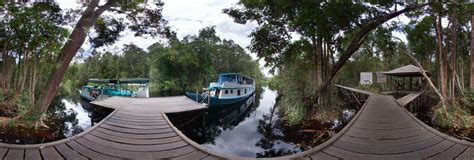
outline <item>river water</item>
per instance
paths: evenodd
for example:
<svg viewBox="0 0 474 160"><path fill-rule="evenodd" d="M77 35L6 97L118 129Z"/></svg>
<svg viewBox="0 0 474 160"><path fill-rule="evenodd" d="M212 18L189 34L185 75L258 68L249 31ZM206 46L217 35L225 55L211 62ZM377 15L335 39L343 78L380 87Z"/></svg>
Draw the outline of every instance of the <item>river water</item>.
<svg viewBox="0 0 474 160"><path fill-rule="evenodd" d="M321 125L326 125L327 130L315 133L313 132L304 132L304 129L297 126L290 126L286 125L282 113L280 113L277 103L277 99L278 93L268 88L263 88L263 91L243 102L228 106L221 106L220 109L211 109L200 112L196 111L188 113L167 114L171 121L189 138L207 148L211 150L231 155L247 157L274 157L287 155L297 153L318 145L319 143L311 143L319 137L324 137L322 141L327 139L341 128L346 123L350 120L356 111L351 109L344 109L340 116L332 121ZM200 115L190 121L190 117L196 117L196 115Z"/></svg>
<svg viewBox="0 0 474 160"><path fill-rule="evenodd" d="M93 106L87 101L78 98L78 93L75 93L67 96L58 96L54 99L47 112L47 118L43 121L48 128L40 127L36 130L34 126L19 125L14 127L0 127L0 143L21 144L32 144L45 143L59 140L76 135L88 129L99 122L114 110L98 106Z"/></svg>

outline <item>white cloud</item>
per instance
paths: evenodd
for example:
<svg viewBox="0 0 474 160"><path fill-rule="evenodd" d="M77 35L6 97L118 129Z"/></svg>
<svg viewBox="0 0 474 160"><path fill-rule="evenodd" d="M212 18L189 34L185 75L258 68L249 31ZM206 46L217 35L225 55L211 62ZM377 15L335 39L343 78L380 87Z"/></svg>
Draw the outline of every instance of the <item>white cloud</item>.
<svg viewBox="0 0 474 160"><path fill-rule="evenodd" d="M254 23L248 23L244 25L240 24L234 23L232 18L222 12L223 9L233 7L239 0L231 0L227 1L219 0L202 0L198 1L180 0L163 0L164 3L163 14L166 20L168 20L169 24L173 30L177 32L178 38L182 38L188 35L194 35L198 34L199 30L205 27L211 26L215 26L217 35L222 38L232 40L236 43L245 48L250 44L250 39L248 36L252 30L254 30L257 25ZM141 48L145 49L152 44L158 42L164 42L163 39L147 37L135 37L131 31L126 31L121 34L122 37L113 45L100 48L100 50L118 50L122 49L124 44L128 44L133 43ZM61 1L57 1L62 9L68 9L80 7L82 5L73 0L65 0ZM82 48L85 50L89 49L90 44L85 43ZM264 74L269 75L267 67L263 69ZM256 54L250 53L250 54L256 60ZM260 60L260 66L263 67L264 62Z"/></svg>

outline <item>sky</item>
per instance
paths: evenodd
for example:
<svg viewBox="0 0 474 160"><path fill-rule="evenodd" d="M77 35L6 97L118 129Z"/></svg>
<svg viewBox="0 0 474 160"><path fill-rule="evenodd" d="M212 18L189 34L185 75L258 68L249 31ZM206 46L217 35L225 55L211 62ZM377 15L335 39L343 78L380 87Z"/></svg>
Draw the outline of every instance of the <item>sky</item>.
<svg viewBox="0 0 474 160"><path fill-rule="evenodd" d="M255 23L248 23L244 25L240 24L234 23L232 18L222 12L223 9L233 6L239 1L237 0L163 0L164 4L163 12L164 18L168 21L169 25L177 34L180 39L188 35L194 35L198 34L199 30L205 27L211 26L215 26L217 35L224 39L230 39L245 48L249 45L251 40L248 36L258 25ZM144 37L134 37L132 31L126 31L120 34L122 36L114 45L100 48L98 50L106 50L119 53L124 44L128 44L132 43L146 50L147 47L157 42L164 42L164 40L158 38ZM61 8L75 8L81 5L74 0L57 0ZM260 60L259 62L264 74L267 76L271 76L268 68L264 68L264 61ZM407 24L409 19L405 16L400 16L391 20L393 21L400 21ZM395 36L406 42L406 35L403 33L395 32L394 35ZM82 47L85 51L91 49L90 45L86 42ZM256 54L247 51L256 60Z"/></svg>
<svg viewBox="0 0 474 160"><path fill-rule="evenodd" d="M247 36L258 26L254 23L248 23L244 25L240 24L234 23L232 18L221 12L223 9L228 8L236 4L239 0L163 0L164 4L163 12L164 18L168 21L169 25L177 34L178 38L182 39L184 37L188 35L197 35L200 29L211 26L215 26L217 35L222 38L232 40L236 43L245 48L250 44L250 38ZM121 34L121 37L114 45L98 49L101 50L105 50L120 51L123 47L124 44L129 44L133 42L136 45L144 49L157 42L165 42L161 39L148 37L145 38L141 37L134 37L132 32L126 31ZM58 3L62 9L71 8L75 8L81 6L74 0L57 0ZM264 63L261 59L260 65L266 75L268 75L268 69L263 67ZM85 43L82 48L86 50L90 49L90 44ZM248 51L253 58L256 59L256 54L251 53Z"/></svg>

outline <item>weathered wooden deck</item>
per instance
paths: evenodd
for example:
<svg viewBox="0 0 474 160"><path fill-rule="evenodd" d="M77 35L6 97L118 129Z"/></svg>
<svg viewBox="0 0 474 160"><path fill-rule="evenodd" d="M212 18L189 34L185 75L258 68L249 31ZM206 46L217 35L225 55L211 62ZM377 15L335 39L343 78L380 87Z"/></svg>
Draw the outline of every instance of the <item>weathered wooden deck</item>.
<svg viewBox="0 0 474 160"><path fill-rule="evenodd" d="M182 96L177 97L138 99L115 97L98 102L94 104L116 109L110 115L101 122L90 129L78 135L57 142L35 145L22 145L0 144L0 158L9 159L161 159L165 158L186 159L245 159L247 158L224 155L207 149L190 140L172 125L164 113L203 109L203 106ZM345 128L326 142L312 149L293 155L275 158L279 159L290 159L294 158L311 159L421 159L425 158L432 159L474 159L474 144L469 142L457 140L435 130L421 122L400 106L392 96L381 95L371 92L345 87L343 88L348 90L369 95L368 99L361 109ZM409 98L399 100L408 103Z"/></svg>

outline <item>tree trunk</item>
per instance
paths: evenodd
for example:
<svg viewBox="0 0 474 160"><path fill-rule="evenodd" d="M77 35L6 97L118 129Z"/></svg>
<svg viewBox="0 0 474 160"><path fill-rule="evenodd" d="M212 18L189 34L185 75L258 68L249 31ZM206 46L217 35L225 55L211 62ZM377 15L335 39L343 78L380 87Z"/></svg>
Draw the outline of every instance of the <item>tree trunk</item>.
<svg viewBox="0 0 474 160"><path fill-rule="evenodd" d="M26 82L28 75L27 77L27 73L29 68L28 64L29 66L29 57L28 59L29 55L29 52L27 48L25 48L25 52L23 65L23 70L21 75L21 79L18 90L17 89L17 93L21 93L25 90L24 89Z"/></svg>
<svg viewBox="0 0 474 160"><path fill-rule="evenodd" d="M321 72L322 71L321 67L321 63L320 50L318 42L319 42L319 37L313 36L311 39L312 50L313 54L312 53L314 68L314 80L315 78L314 85L315 89L320 86L322 81ZM320 104L319 100L319 96L320 96L318 92L314 92L315 100L316 104Z"/></svg>
<svg viewBox="0 0 474 160"><path fill-rule="evenodd" d="M470 50L470 82L469 86L471 90L474 90L474 14L471 14L471 33Z"/></svg>
<svg viewBox="0 0 474 160"><path fill-rule="evenodd" d="M445 66L445 62L447 58L446 54L443 51L443 41L442 24L441 18L438 14L438 16L434 16L434 22L436 34L437 42L437 51L439 55L439 61L438 59L439 65L439 70L438 68L439 73L440 91L443 97L446 97L447 75L447 67Z"/></svg>
<svg viewBox="0 0 474 160"><path fill-rule="evenodd" d="M445 97L443 97L439 91L434 85L431 80L427 75L425 72L425 70L422 66L419 61L410 54L408 53L406 53L410 58L421 70L421 72L420 72L427 81L428 83L435 92L439 97L441 101L444 113L445 118L448 119L447 102L446 104Z"/></svg>
<svg viewBox="0 0 474 160"><path fill-rule="evenodd" d="M94 0L90 3L89 3L86 9L77 23L73 31L69 37L67 41L63 47L56 61L56 66L52 72L47 82L45 90L41 94L35 104L35 110L40 113L46 112L49 106L53 99L56 95L59 89L61 81L71 61L74 57L84 42L87 35L88 30L94 25L97 19L104 11L108 9L113 5L114 1L109 1L105 4L97 9L100 0Z"/></svg>
<svg viewBox="0 0 474 160"><path fill-rule="evenodd" d="M456 94L456 86L457 58L457 26L458 28L457 21L457 12L456 8L457 2L456 0L451 0L452 4L456 7L453 7L451 18L452 25L451 26L451 44L450 48L451 52L451 87L450 94L453 101L455 100Z"/></svg>
<svg viewBox="0 0 474 160"><path fill-rule="evenodd" d="M341 56L337 62L334 65L331 70L331 74L326 78L325 79L323 83L317 90L318 93L326 91L327 88L338 72L342 67L349 59L359 48L360 46L364 41L368 33L373 30L380 25L395 17L396 17L406 12L408 12L425 6L431 4L431 2L427 3L426 3L415 5L407 6L405 9L389 14L378 17L371 21L367 24L362 26L362 28L355 34L350 43L345 51L343 51Z"/></svg>

